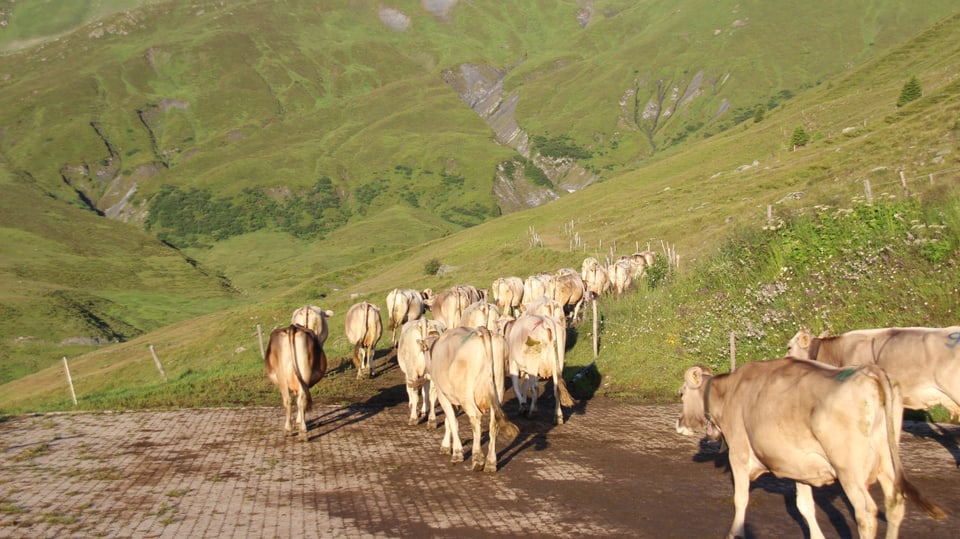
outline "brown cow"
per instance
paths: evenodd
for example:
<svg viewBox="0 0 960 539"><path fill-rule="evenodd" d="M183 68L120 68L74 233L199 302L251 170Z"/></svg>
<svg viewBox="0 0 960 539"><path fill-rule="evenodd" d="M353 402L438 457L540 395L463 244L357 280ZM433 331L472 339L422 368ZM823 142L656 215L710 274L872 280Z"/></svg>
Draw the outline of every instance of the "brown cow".
<svg viewBox="0 0 960 539"><path fill-rule="evenodd" d="M877 530L877 508L868 489L878 480L884 493L888 537L896 537L905 512L905 497L910 498L934 518L943 518L943 511L921 495L906 479L899 455L899 442L902 424L902 405L899 392L883 370L873 365L844 369L789 357L773 360L747 363L732 373L714 376L707 367L693 367L687 370L681 390L683 410L676 427L678 433L690 435L705 427L709 438L716 440L722 436L729 449L729 466L733 474L735 517L727 537L743 537L751 481L767 472L796 481L796 505L814 538L824 537L816 521L812 488L839 481L854 511L860 538L874 538Z"/></svg>
<svg viewBox="0 0 960 539"><path fill-rule="evenodd" d="M795 357L814 360L836 366L878 364L900 385L904 406L910 409L925 410L939 404L947 408L955 418L960 413L960 326L939 328L915 327L897 327L855 330L836 336L814 337L806 328L800 331L788 342L788 354Z"/></svg>
<svg viewBox="0 0 960 539"><path fill-rule="evenodd" d="M324 377L327 367L327 359L319 340L314 332L299 325L292 325L287 327L275 329L271 334L265 356L266 372L269 380L279 388L285 410L285 432L291 433L291 392L296 396L297 408L297 423L303 441L307 441L307 429L305 419L305 413L313 403L309 389Z"/></svg>
<svg viewBox="0 0 960 539"><path fill-rule="evenodd" d="M352 305L347 312L345 322L345 332L348 339L354 346L352 359L357 371L357 378L372 377L374 373L374 363L375 347L382 335L382 323L379 307L369 302L363 302Z"/></svg>
<svg viewBox="0 0 960 539"><path fill-rule="evenodd" d="M563 377L566 337L566 330L561 323L552 317L526 313L515 320L505 322L506 350L508 370L519 405L520 413L527 411L528 416L535 416L538 393L538 379L543 378L552 378L555 401L555 423L560 426L564 421L561 406L573 406L573 399L568 391ZM528 410L525 403L529 394L530 405Z"/></svg>
<svg viewBox="0 0 960 539"><path fill-rule="evenodd" d="M438 337L433 335L420 343L426 355L427 368L431 382L436 388L438 399L444 412L445 431L441 445L441 453L451 455L451 462L462 462L464 457L454 406L461 407L471 423L473 439L472 466L474 471L496 472L497 466L496 441L499 433L511 441L518 433L518 427L508 420L502 409L503 382L504 378L503 338L484 328L459 327L448 330ZM489 410L489 439L486 459L481 452L481 422L483 414Z"/></svg>
<svg viewBox="0 0 960 539"><path fill-rule="evenodd" d="M317 336L321 345L324 345L329 333L327 319L334 315L334 311L330 310L325 310L320 307L312 305L306 305L295 310L292 315L291 320L291 324L302 326L314 332Z"/></svg>

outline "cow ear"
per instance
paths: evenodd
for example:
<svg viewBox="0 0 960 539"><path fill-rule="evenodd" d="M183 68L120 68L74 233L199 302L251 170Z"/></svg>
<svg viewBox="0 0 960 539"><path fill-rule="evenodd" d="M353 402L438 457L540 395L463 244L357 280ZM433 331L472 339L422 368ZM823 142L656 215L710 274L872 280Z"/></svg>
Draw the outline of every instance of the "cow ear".
<svg viewBox="0 0 960 539"><path fill-rule="evenodd" d="M810 344L811 338L810 334L805 329L798 335L798 339L797 341L799 346L804 349L808 348Z"/></svg>
<svg viewBox="0 0 960 539"><path fill-rule="evenodd" d="M695 366L688 369L685 375L685 381L687 386L692 389L698 388L702 384L703 378L703 371L701 367Z"/></svg>
<svg viewBox="0 0 960 539"><path fill-rule="evenodd" d="M334 311L332 310L327 310L322 313L328 318L334 316Z"/></svg>

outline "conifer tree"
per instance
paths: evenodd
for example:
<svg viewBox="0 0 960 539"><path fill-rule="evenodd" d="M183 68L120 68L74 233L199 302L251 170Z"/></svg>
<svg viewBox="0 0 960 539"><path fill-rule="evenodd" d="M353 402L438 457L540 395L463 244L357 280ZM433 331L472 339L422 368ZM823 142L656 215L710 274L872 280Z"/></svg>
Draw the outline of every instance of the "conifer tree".
<svg viewBox="0 0 960 539"><path fill-rule="evenodd" d="M809 134L805 130L802 126L798 126L794 131L790 140L790 147L796 149L794 148L801 146L805 146L809 142L810 138Z"/></svg>
<svg viewBox="0 0 960 539"><path fill-rule="evenodd" d="M912 76L904 85L896 105L898 108L903 106L910 102L922 97L922 90L919 79L915 76Z"/></svg>

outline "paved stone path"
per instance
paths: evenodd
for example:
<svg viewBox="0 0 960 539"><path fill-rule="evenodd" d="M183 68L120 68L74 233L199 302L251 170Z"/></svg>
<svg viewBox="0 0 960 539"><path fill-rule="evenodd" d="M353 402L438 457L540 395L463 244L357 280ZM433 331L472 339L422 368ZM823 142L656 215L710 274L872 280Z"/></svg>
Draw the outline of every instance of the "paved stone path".
<svg viewBox="0 0 960 539"><path fill-rule="evenodd" d="M282 434L281 408L211 409L149 412L49 414L9 418L0 424L0 537L584 537L721 537L733 518L732 483L715 445L676 435L673 427L680 405L630 405L595 398L568 412L566 425L551 426L549 405L536 420L517 420L522 434L511 443L500 439L500 469L495 475L469 471L469 430L461 416L461 437L466 441L467 463L453 465L439 451L442 430L406 426L406 404L381 408L365 406L317 406L309 414L309 443ZM957 468L959 428L908 423L902 450L907 471L921 490L953 513L960 511L960 472ZM750 537L799 537L805 532L794 507L792 484L771 478L754 483L748 517ZM850 510L838 488L817 489L820 524L829 537L856 534ZM937 524L910 505L902 531L903 537L960 537L960 515Z"/></svg>

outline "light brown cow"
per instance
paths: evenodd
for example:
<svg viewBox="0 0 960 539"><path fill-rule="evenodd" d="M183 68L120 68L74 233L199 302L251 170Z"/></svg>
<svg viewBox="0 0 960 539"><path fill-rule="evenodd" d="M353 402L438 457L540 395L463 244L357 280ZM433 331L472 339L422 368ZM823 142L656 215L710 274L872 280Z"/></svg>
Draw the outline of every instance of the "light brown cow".
<svg viewBox="0 0 960 539"><path fill-rule="evenodd" d="M464 309L473 303L480 300L480 293L475 287L468 285L456 285L427 299L427 304L431 311L433 318L443 323L445 327L450 328L459 326Z"/></svg>
<svg viewBox="0 0 960 539"><path fill-rule="evenodd" d="M573 406L573 400L566 386L563 376L563 371L565 356L566 330L557 320L548 316L525 313L513 321L507 323L505 327L507 367L519 405L520 413L526 411L528 416L534 416L537 410L538 382L539 378L552 378L555 401L555 423L560 426L564 421L561 406ZM529 396L530 404L527 409L526 401Z"/></svg>
<svg viewBox="0 0 960 539"><path fill-rule="evenodd" d="M581 277L583 281L590 298L595 299L607 293L613 288L606 268L599 263L596 259L591 257L584 260L581 273Z"/></svg>
<svg viewBox="0 0 960 539"><path fill-rule="evenodd" d="M731 374L713 375L707 367L693 367L687 370L681 390L683 410L676 427L678 433L691 435L705 427L709 438L716 441L721 435L729 449L729 465L733 475L735 516L727 537L743 537L751 481L767 472L796 481L796 504L814 539L824 537L816 521L812 488L839 481L854 511L860 538L874 538L877 530L877 508L868 489L878 480L884 493L887 538L896 537L905 512L905 497L910 498L930 515L938 519L943 517L942 510L922 496L906 479L899 455L899 442L902 424L902 404L899 393L883 370L875 366L841 369L810 361L782 358L774 360L747 363Z"/></svg>
<svg viewBox="0 0 960 539"><path fill-rule="evenodd" d="M524 304L529 303L547 295L547 288L548 284L553 278L552 274L542 272L537 274L528 276L524 281L524 285L523 300Z"/></svg>
<svg viewBox="0 0 960 539"><path fill-rule="evenodd" d="M542 296L536 300L525 304L523 314L533 314L551 317L566 329L566 318L562 304L556 300Z"/></svg>
<svg viewBox="0 0 960 539"><path fill-rule="evenodd" d="M616 295L622 295L632 286L633 278L633 267L629 261L619 260L608 268L608 275L610 279L612 288Z"/></svg>
<svg viewBox="0 0 960 539"><path fill-rule="evenodd" d="M352 361L357 369L357 378L372 377L374 373L374 362L375 348L382 335L382 323L379 307L369 302L363 302L352 305L347 312L345 320L345 333L350 343L354 345Z"/></svg>
<svg viewBox="0 0 960 539"><path fill-rule="evenodd" d="M436 395L427 376L425 355L420 345L420 341L424 341L432 335L438 336L444 332L443 324L438 321L422 318L408 322L403 325L398 342L397 351L398 366L404 374L410 409L408 425L417 425L422 417L427 416L428 420L427 425L432 427L437 425L435 410L437 399Z"/></svg>
<svg viewBox="0 0 960 539"><path fill-rule="evenodd" d="M392 330L391 346L396 347L399 332L404 323L418 319L423 316L426 310L423 293L414 289L394 289L386 296L386 306L388 319L387 328Z"/></svg>
<svg viewBox="0 0 960 539"><path fill-rule="evenodd" d="M484 300L480 300L468 306L463 312L460 325L467 327L485 327L490 330L496 332L497 328L497 321L500 317L500 312L497 306Z"/></svg>
<svg viewBox="0 0 960 539"><path fill-rule="evenodd" d="M556 272L552 279L547 286L546 296L558 301L565 309L570 311L569 319L572 324L579 322L580 310L587 295L586 287L580 274L576 270L569 268L562 268Z"/></svg>
<svg viewBox="0 0 960 539"><path fill-rule="evenodd" d="M524 288L524 281L519 277L513 276L497 278L493 283L491 289L494 302L502 314L513 316L517 315L523 302Z"/></svg>
<svg viewBox="0 0 960 539"><path fill-rule="evenodd" d="M291 433L291 392L295 395L297 407L297 425L303 441L307 441L307 428L304 415L313 402L309 389L324 377L327 367L327 359L317 335L312 331L298 325L292 325L287 327L275 329L271 334L265 356L266 373L268 378L280 391L285 411L285 420L284 431Z"/></svg>
<svg viewBox="0 0 960 539"><path fill-rule="evenodd" d="M334 315L334 311L330 310L325 310L320 307L313 305L306 305L295 310L292 315L291 320L291 324L302 326L314 332L317 336L321 345L324 345L329 333L327 319Z"/></svg>
<svg viewBox="0 0 960 539"><path fill-rule="evenodd" d="M445 431L441 445L441 453L451 455L451 462L462 462L464 458L454 406L462 408L472 427L472 467L474 471L496 472L497 466L496 441L499 433L511 441L518 433L518 427L508 420L502 409L503 382L504 378L503 338L484 328L471 328L459 327L448 330L438 337L432 336L420 343L426 355L427 369L432 384L436 387L438 400L444 412ZM483 414L490 411L488 451L485 459L481 451L481 422Z"/></svg>
<svg viewBox="0 0 960 539"><path fill-rule="evenodd" d="M905 408L924 410L939 404L947 408L955 418L960 412L960 326L939 328L917 327L897 327L855 330L836 336L815 337L806 329L801 330L788 342L788 354L795 357L814 360L836 366L876 364L883 368L900 386Z"/></svg>

